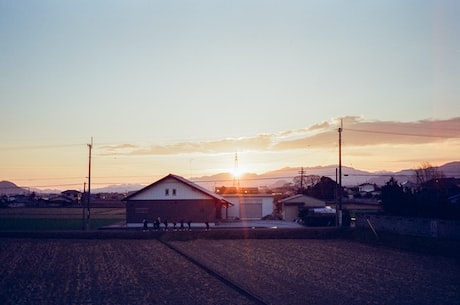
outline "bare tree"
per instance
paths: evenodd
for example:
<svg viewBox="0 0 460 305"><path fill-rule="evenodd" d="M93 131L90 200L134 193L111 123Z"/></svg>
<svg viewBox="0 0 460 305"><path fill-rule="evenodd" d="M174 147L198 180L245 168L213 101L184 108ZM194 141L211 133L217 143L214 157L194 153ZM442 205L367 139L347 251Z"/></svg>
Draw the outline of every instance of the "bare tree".
<svg viewBox="0 0 460 305"><path fill-rule="evenodd" d="M315 185L320 182L321 178L320 176L316 175L303 175L299 176L295 176L293 180L295 188L301 192L302 192L306 189Z"/></svg>
<svg viewBox="0 0 460 305"><path fill-rule="evenodd" d="M438 167L434 167L428 162L424 162L415 170L415 174L416 182L419 187L425 183L431 180L435 179L444 178L444 174L440 171Z"/></svg>

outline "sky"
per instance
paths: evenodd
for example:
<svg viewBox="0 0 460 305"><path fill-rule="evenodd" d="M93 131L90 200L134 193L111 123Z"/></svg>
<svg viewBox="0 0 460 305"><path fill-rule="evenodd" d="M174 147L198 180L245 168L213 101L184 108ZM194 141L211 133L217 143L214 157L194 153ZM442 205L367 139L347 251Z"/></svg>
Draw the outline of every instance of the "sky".
<svg viewBox="0 0 460 305"><path fill-rule="evenodd" d="M187 178L234 171L237 152L239 172L261 173L286 167L338 165L339 128L342 121L342 165L370 171L397 170L417 167L426 162L436 166L460 159L460 2L413 0L300 1L288 0L119 1L115 0L23 1L0 0L0 101L1 105L0 178L23 186L43 188L82 189L88 177L89 145L92 137L91 177L92 187L114 184L136 183L149 184L172 172Z"/></svg>

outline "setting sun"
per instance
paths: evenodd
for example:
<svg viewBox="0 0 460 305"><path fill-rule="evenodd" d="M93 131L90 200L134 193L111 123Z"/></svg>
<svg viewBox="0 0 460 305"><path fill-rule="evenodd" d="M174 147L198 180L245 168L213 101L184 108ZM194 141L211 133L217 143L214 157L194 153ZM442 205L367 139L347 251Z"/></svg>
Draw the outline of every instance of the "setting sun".
<svg viewBox="0 0 460 305"><path fill-rule="evenodd" d="M237 168L238 169L233 169L232 172L233 177L235 178L239 178L241 177L243 173L241 169Z"/></svg>

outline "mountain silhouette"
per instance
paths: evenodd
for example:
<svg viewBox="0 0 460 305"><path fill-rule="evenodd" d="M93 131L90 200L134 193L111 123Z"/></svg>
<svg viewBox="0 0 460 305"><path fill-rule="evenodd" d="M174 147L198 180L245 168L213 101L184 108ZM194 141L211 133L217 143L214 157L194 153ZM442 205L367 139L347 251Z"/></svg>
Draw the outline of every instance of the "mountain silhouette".
<svg viewBox="0 0 460 305"><path fill-rule="evenodd" d="M14 195L25 194L29 192L28 190L17 186L17 185L12 182L8 181L0 181L0 195Z"/></svg>
<svg viewBox="0 0 460 305"><path fill-rule="evenodd" d="M242 187L263 187L270 188L279 187L292 182L295 177L300 176L301 167L286 167L284 168L260 174L252 173L245 173L237 179L230 173L219 173L214 175L188 178L190 180L202 186L212 190L216 187L225 186L236 186L236 184ZM365 171L346 166L342 166L342 186L356 186L365 183L369 183L383 186L392 176L400 183L407 181L415 182L415 169L407 169L395 172L386 171L372 172ZM92 193L124 193L138 190L155 181L146 181L145 184L129 184L111 185L101 188L92 189ZM312 175L329 177L334 180L336 179L336 170L339 165L328 165L326 166L303 167L304 175ZM18 186L12 182L6 181L0 181L0 195L27 194L29 190ZM460 161L445 164L436 168L447 178L460 178ZM39 190L31 189L36 192L46 192L43 190ZM60 192L56 189L54 192Z"/></svg>
<svg viewBox="0 0 460 305"><path fill-rule="evenodd" d="M259 187L264 186L269 188L278 187L288 183L292 183L294 177L300 176L301 167L286 167L281 169L260 174L248 173L241 176L238 181L234 181L233 176L229 173L222 173L210 176L198 177L190 179L199 184L212 189L212 186L233 186L233 183L239 183L243 187ZM382 186L393 177L400 182L410 181L415 183L415 169L407 169L395 172L388 171L370 172L356 169L352 167L342 166L342 186L356 186L365 183L369 183ZM329 165L327 166L303 167L304 175L309 175L324 176L336 180L336 169L338 169L338 165ZM445 177L460 178L460 161L448 163L438 167L439 171L443 173Z"/></svg>

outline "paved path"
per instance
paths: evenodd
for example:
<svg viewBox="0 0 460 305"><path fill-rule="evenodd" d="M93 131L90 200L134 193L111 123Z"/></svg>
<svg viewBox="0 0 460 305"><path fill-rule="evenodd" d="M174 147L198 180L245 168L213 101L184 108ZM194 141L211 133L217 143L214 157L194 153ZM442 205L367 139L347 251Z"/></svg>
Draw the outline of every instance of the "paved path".
<svg viewBox="0 0 460 305"><path fill-rule="evenodd" d="M292 228L305 228L304 226L295 222L278 220L238 220L240 221L228 222L224 222L215 224L211 227L220 228Z"/></svg>
<svg viewBox="0 0 460 305"><path fill-rule="evenodd" d="M210 223L210 229L225 229L258 228L268 228L281 229L285 228L294 229L305 229L305 226L295 222L279 220L236 220L238 221L233 221L214 223ZM132 225L128 228L125 223L120 223L114 225L103 227L103 229L131 229L142 228L142 224L140 224L133 226ZM192 229L205 229L205 223L192 223ZM172 230L172 224L169 224L168 228ZM149 228L153 225L149 222ZM160 227L164 228L163 223Z"/></svg>

